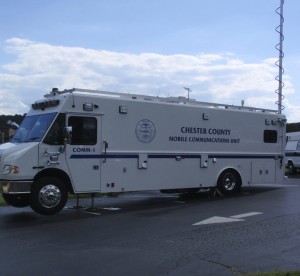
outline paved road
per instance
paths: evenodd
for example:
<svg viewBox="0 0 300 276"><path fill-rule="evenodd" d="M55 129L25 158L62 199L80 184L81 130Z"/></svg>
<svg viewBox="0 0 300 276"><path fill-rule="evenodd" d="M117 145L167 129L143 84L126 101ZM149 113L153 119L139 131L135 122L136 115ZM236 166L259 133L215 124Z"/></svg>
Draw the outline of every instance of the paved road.
<svg viewBox="0 0 300 276"><path fill-rule="evenodd" d="M212 199L205 193L192 197L183 197L161 194L156 192L124 194L116 198L95 198L94 206L101 209L89 212L85 209L76 210L67 208L57 215L48 217L35 214L28 208L20 209L5 207L0 207L0 242L1 246L0 261L1 275L236 275L247 272L300 269L300 180L292 179L279 186L257 186L253 188L244 188L240 195L225 198L219 197ZM84 205L89 205L91 201L86 199L79 202ZM69 200L68 205L73 206L77 201Z"/></svg>

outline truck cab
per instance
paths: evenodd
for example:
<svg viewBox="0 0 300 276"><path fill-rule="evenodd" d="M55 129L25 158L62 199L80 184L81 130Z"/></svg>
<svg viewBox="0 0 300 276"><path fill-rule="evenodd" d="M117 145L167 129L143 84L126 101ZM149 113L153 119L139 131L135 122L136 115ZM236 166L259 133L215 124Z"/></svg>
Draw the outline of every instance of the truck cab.
<svg viewBox="0 0 300 276"><path fill-rule="evenodd" d="M38 213L48 215L57 213L65 206L69 193L91 193L100 191L100 156L101 146L97 130L101 128L100 123L101 118L96 114L84 114L80 112L70 112L64 109L66 105L72 107L72 101L62 96L58 96L53 99L35 102L9 143L0 145L0 191L5 201L10 205L16 207L24 207L29 206ZM82 159L85 153L92 153L98 158Z"/></svg>

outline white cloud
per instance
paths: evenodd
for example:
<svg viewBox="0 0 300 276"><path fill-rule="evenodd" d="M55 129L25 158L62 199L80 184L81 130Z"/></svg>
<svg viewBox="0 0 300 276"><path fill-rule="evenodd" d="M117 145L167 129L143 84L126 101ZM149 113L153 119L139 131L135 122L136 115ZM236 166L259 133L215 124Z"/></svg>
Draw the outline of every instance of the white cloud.
<svg viewBox="0 0 300 276"><path fill-rule="evenodd" d="M209 101L230 104L240 104L241 100L245 100L245 105L253 105L257 107L272 109L277 109L275 102L277 98L275 91L277 84L274 79L276 75L275 59L266 59L254 64L247 63L235 57L232 53L216 54L200 54L195 56L182 54L172 55L164 55L152 53L134 54L113 52L72 47L55 46L18 38L11 38L6 41L5 51L15 58L13 62L3 65L0 74L0 79L2 86L0 90L0 100L5 99L5 105L0 105L0 114L11 114L27 112L31 103L40 98L54 87L61 89L68 89L74 87L131 93L165 96L172 96L187 95L184 86L192 89L191 97L201 101ZM300 121L300 112L296 111L298 107L287 103L286 108L289 112L288 115ZM286 80L286 90L289 95L294 93L293 85L287 75Z"/></svg>

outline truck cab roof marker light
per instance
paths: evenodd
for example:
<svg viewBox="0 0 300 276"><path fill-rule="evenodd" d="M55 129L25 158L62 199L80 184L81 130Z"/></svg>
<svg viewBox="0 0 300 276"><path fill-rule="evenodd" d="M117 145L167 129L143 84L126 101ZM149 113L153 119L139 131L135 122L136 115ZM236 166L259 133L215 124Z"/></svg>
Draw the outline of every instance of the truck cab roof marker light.
<svg viewBox="0 0 300 276"><path fill-rule="evenodd" d="M47 101L36 102L32 104L32 108L36 110L39 109L43 110L50 107L54 107L59 105L59 100L57 99L53 100L45 100Z"/></svg>

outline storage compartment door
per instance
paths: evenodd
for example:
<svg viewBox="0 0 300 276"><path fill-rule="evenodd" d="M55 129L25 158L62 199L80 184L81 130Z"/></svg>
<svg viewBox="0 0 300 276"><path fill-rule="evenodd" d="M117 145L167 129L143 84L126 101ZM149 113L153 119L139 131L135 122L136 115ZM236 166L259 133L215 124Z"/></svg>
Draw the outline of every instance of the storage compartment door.
<svg viewBox="0 0 300 276"><path fill-rule="evenodd" d="M275 160L254 160L256 161L252 161L251 168L252 172L251 173L252 184L274 184L276 180L276 171Z"/></svg>

